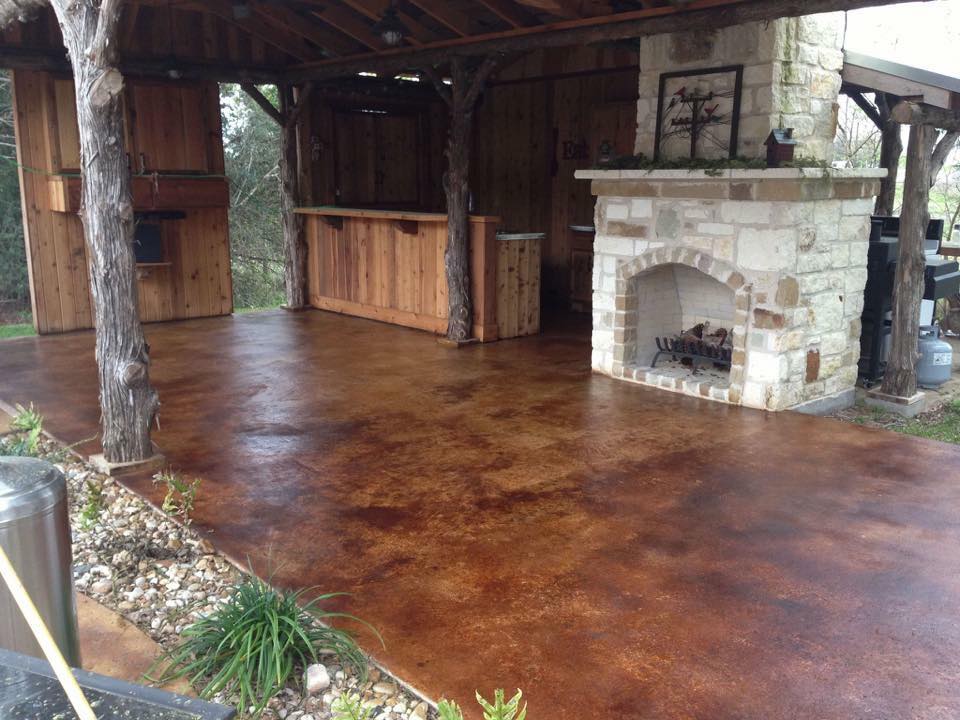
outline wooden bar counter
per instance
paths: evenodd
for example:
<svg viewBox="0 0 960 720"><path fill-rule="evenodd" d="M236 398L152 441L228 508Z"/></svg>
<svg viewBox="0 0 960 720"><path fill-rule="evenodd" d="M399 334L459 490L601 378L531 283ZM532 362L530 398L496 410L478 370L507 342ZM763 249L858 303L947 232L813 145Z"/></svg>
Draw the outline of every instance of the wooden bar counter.
<svg viewBox="0 0 960 720"><path fill-rule="evenodd" d="M305 235L308 245L308 283L310 303L313 307L430 331L439 334L446 333L448 309L447 286L444 268L444 255L447 243L447 214L331 207L306 207L295 211L304 216ZM491 216L470 216L471 276L474 321L473 336L485 343L498 339L496 286L497 276L496 228L500 218Z"/></svg>

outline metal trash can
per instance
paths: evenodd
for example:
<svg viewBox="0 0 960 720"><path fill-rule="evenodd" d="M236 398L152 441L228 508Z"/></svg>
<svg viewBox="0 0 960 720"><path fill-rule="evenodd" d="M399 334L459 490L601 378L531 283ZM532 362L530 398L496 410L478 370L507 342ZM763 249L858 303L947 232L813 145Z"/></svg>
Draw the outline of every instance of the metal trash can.
<svg viewBox="0 0 960 720"><path fill-rule="evenodd" d="M0 457L0 542L68 663L75 668L81 666L72 571L72 555L66 485L64 475L50 463L35 458L17 457ZM4 582L0 578L0 647L41 658L43 654L24 618Z"/></svg>

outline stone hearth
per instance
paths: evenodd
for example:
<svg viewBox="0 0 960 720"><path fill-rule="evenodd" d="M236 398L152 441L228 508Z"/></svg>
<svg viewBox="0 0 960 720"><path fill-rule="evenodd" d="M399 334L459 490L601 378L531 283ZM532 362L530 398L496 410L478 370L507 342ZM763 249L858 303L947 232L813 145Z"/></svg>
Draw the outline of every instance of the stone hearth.
<svg viewBox="0 0 960 720"><path fill-rule="evenodd" d="M729 170L720 172L676 170L647 171L615 170L580 171L578 178L590 180L597 199L593 305L592 365L595 370L622 379L735 404L772 410L849 402L856 381L870 214L883 170L833 170L814 169ZM687 329L699 321L732 329L732 363L728 372L711 368L695 373L667 359L652 369L653 337Z"/></svg>

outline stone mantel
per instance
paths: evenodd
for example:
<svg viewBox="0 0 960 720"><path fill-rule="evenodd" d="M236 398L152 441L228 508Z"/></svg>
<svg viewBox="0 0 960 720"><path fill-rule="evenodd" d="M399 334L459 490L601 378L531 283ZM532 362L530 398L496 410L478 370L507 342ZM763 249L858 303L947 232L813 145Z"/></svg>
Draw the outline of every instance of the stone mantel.
<svg viewBox="0 0 960 720"><path fill-rule="evenodd" d="M883 169L840 169L813 167L807 168L735 169L711 170L666 169L646 170L582 170L576 172L576 179L591 180L592 192L595 196L640 197L677 197L719 200L802 201L855 199L875 196L879 189L879 182L888 172Z"/></svg>
<svg viewBox="0 0 960 720"><path fill-rule="evenodd" d="M792 167L787 168L731 169L704 170L692 169L589 169L576 171L575 178L586 180L638 180L675 181L771 180L778 179L815 180L827 177L833 180L881 179L887 176L888 171L882 168L848 169L813 167Z"/></svg>

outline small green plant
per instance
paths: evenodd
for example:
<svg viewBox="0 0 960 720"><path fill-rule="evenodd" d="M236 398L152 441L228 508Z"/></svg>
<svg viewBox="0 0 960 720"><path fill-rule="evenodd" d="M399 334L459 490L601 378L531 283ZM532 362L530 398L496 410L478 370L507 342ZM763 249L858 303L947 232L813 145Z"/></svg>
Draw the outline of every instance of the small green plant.
<svg viewBox="0 0 960 720"><path fill-rule="evenodd" d="M331 706L331 711L333 716L333 720L367 720L372 712L372 707L365 707L362 703L360 696L356 694L341 693L339 697L335 699Z"/></svg>
<svg viewBox="0 0 960 720"><path fill-rule="evenodd" d="M11 421L10 427L16 434L4 440L0 449L0 453L9 455L38 457L41 453L40 441L43 431L43 418L31 403L28 408L21 405L16 405L16 413Z"/></svg>
<svg viewBox="0 0 960 720"><path fill-rule="evenodd" d="M440 720L463 720L463 714L461 709L454 700L441 699L438 703L437 709Z"/></svg>
<svg viewBox="0 0 960 720"><path fill-rule="evenodd" d="M503 689L495 689L494 694L494 700L492 704L481 696L479 692L476 692L476 700L483 710L485 720L525 720L527 708L525 703L521 709L522 691L518 689L516 694L508 701L505 700L505 693ZM438 713L441 720L463 720L463 714L461 709L454 701L443 699L438 702Z"/></svg>
<svg viewBox="0 0 960 720"><path fill-rule="evenodd" d="M476 691L476 700L483 709L485 720L524 720L526 716L526 703L521 710L519 705L522 698L522 691L518 689L516 694L506 703L504 689L497 689L494 693L494 700L492 704L488 702Z"/></svg>
<svg viewBox="0 0 960 720"><path fill-rule="evenodd" d="M168 515L180 517L185 525L189 525L191 521L191 516L195 506L196 497L202 482L201 478L187 479L178 471L167 469L155 474L153 479L154 484L163 485L167 489L161 507L162 511Z"/></svg>
<svg viewBox="0 0 960 720"><path fill-rule="evenodd" d="M95 523L102 513L105 506L103 490L102 485L92 480L86 480L87 501L81 511L81 522L84 527L90 527Z"/></svg>
<svg viewBox="0 0 960 720"><path fill-rule="evenodd" d="M321 610L319 604L345 593L321 594L304 604L304 597L314 589L295 592L282 591L251 575L236 585L229 599L210 614L184 629L181 643L159 659L154 669L163 668L159 675L150 679L163 684L185 677L197 688L202 698L209 699L221 692L236 699L240 710L251 708L255 716L261 715L271 698L322 654L335 654L341 663L352 666L365 675L366 660L350 632L327 626L325 622L333 618L342 618L359 622L380 636L370 625L348 614Z"/></svg>

